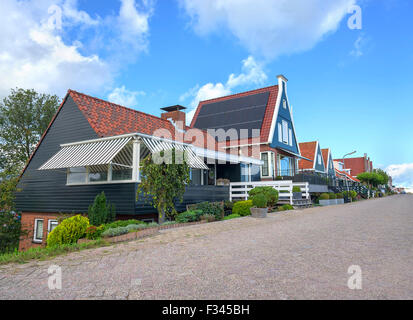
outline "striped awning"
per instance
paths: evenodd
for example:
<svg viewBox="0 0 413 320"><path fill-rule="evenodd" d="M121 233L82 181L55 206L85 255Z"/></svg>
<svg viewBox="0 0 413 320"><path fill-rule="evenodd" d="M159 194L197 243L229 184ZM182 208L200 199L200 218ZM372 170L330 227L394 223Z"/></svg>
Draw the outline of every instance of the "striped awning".
<svg viewBox="0 0 413 320"><path fill-rule="evenodd" d="M105 140L82 143L62 145L62 149L38 169L41 170L48 170L80 167L91 166L108 165L128 143L133 137L122 137L124 138L110 139L103 139Z"/></svg>
<svg viewBox="0 0 413 320"><path fill-rule="evenodd" d="M152 154L161 152L162 151L172 150L173 149L185 152L186 160L188 162L188 166L195 169L204 169L208 170L209 169L202 159L197 156L194 151L190 145L183 144L165 140L154 138L150 138L142 137L142 141Z"/></svg>

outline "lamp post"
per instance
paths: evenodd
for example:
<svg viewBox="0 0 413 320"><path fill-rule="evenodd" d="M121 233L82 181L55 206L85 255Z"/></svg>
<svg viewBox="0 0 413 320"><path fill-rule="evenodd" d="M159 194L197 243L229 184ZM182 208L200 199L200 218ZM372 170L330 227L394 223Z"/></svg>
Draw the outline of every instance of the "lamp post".
<svg viewBox="0 0 413 320"><path fill-rule="evenodd" d="M352 152L347 154L343 156L343 169L344 173L346 173L345 164L345 157L352 155L356 153L356 151L354 151ZM346 175L346 179L347 193L348 191L347 196L350 196L350 202L352 202L352 198L349 193L349 188L347 176Z"/></svg>

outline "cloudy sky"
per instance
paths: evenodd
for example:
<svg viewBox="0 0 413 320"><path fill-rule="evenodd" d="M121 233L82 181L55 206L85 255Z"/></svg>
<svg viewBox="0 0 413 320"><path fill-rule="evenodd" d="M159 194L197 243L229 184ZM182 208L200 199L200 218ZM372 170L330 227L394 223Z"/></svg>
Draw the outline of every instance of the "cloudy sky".
<svg viewBox="0 0 413 320"><path fill-rule="evenodd" d="M5 97L12 87L34 88L38 91L57 94L62 97L69 88L157 115L162 107L179 103L188 107L188 118L201 100L275 84L277 74L283 74L289 79L288 92L293 107L297 135L300 141L319 140L322 147L330 147L335 158L355 149L361 157L365 152L373 159L375 166L387 169L393 176L396 184L413 187L413 135L411 127L413 116L413 25L410 15L413 5L409 0L174 0L169 1L143 0L0 0L0 45L0 97ZM349 28L354 22L355 4L361 8L361 29Z"/></svg>

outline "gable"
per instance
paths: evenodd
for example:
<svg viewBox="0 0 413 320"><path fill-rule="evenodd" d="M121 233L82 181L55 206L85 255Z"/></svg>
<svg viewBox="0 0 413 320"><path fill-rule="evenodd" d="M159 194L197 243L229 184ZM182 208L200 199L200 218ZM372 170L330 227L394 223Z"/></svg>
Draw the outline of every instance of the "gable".
<svg viewBox="0 0 413 320"><path fill-rule="evenodd" d="M325 167L323 157L320 146L317 142L317 149L316 154L314 160L314 168L316 171L325 172Z"/></svg>
<svg viewBox="0 0 413 320"><path fill-rule="evenodd" d="M273 148L282 148L297 154L300 154L300 152L297 140L290 106L286 92L285 84L284 81L282 85L283 89L279 101L278 113L276 116L275 126L272 141L270 145Z"/></svg>

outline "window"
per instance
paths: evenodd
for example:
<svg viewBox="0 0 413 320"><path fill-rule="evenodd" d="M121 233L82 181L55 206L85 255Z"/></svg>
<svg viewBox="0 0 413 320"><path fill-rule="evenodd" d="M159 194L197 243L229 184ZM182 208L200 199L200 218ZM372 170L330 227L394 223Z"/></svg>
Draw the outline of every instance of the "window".
<svg viewBox="0 0 413 320"><path fill-rule="evenodd" d="M262 166L262 176L264 177L268 177L269 175L269 166L268 157L268 153L262 153L261 156L261 160L264 162Z"/></svg>
<svg viewBox="0 0 413 320"><path fill-rule="evenodd" d="M72 168L68 169L67 182L69 184L75 184L86 183L86 178L87 174L86 173L86 168L82 167L80 168Z"/></svg>
<svg viewBox="0 0 413 320"><path fill-rule="evenodd" d="M322 164L322 160L321 155L318 155L318 165L321 165Z"/></svg>
<svg viewBox="0 0 413 320"><path fill-rule="evenodd" d="M99 171L97 172L89 172L89 182L93 183L94 182L103 182L108 180L108 172L106 171ZM88 171L92 171L94 170L90 170Z"/></svg>
<svg viewBox="0 0 413 320"><path fill-rule="evenodd" d="M124 168L125 169L120 169L116 170L115 167L112 171L112 181L127 181L132 180L132 169Z"/></svg>
<svg viewBox="0 0 413 320"><path fill-rule="evenodd" d="M58 225L58 221L56 220L49 220L48 223L48 233L52 232Z"/></svg>
<svg viewBox="0 0 413 320"><path fill-rule="evenodd" d="M289 129L289 145L292 146L293 145L292 130L293 129Z"/></svg>
<svg viewBox="0 0 413 320"><path fill-rule="evenodd" d="M294 159L286 156L280 155L278 155L278 175L281 176L293 176L294 174Z"/></svg>
<svg viewBox="0 0 413 320"><path fill-rule="evenodd" d="M288 122L283 120L282 122L283 132L283 143L289 144L288 143Z"/></svg>
<svg viewBox="0 0 413 320"><path fill-rule="evenodd" d="M34 230L34 242L41 243L43 240L43 230L44 220L42 219L35 219Z"/></svg>
<svg viewBox="0 0 413 320"><path fill-rule="evenodd" d="M278 123L278 138L279 142L282 142L282 127L281 123Z"/></svg>
<svg viewBox="0 0 413 320"><path fill-rule="evenodd" d="M286 99L283 99L283 108L286 109L287 108L287 104Z"/></svg>

